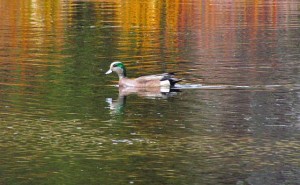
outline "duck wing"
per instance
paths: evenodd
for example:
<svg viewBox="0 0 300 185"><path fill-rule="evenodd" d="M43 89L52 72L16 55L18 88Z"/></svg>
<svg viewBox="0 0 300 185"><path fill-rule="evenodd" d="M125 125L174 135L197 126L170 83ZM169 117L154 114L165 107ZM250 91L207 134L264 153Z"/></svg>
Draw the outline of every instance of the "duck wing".
<svg viewBox="0 0 300 185"><path fill-rule="evenodd" d="M152 75L142 76L138 78L136 78L136 81L139 83L143 83L154 82L169 81L171 86L174 86L174 84L180 81L181 81L181 80L174 77L175 73L164 73L160 74Z"/></svg>
<svg viewBox="0 0 300 185"><path fill-rule="evenodd" d="M146 76L142 76L135 79L136 82L140 83L144 83L152 81L158 81L158 82L164 77L161 75L148 75Z"/></svg>

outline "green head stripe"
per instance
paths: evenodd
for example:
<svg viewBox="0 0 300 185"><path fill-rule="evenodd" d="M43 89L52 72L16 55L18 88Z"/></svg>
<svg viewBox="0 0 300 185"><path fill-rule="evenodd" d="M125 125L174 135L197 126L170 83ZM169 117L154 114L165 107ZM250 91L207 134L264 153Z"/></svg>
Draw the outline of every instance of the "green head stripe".
<svg viewBox="0 0 300 185"><path fill-rule="evenodd" d="M124 76L128 75L126 73L126 69L124 64L120 62L121 63L117 63L116 66L117 67L121 67L119 68L123 69Z"/></svg>

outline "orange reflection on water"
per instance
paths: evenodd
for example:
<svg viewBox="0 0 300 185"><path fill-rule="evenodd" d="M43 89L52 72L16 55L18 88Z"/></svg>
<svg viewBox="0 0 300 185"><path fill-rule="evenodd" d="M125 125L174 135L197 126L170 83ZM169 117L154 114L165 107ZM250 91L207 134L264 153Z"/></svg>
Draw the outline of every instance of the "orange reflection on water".
<svg viewBox="0 0 300 185"><path fill-rule="evenodd" d="M5 69L9 72L16 69L20 70L23 76L38 74L40 70L45 70L49 64L46 56L53 56L54 52L57 56L65 45L67 27L81 18L73 15L77 13L95 12L96 20L96 27L102 28L105 22L121 29L110 38L117 43L115 47L124 53L116 57L127 60L137 60L148 62L170 61L175 64L190 60L203 64L209 69L215 68L217 60L234 60L236 53L240 54L243 47L243 43L248 41L251 49L247 51L249 55L256 56L258 51L257 47L259 39L264 39L268 42L273 42L278 36L275 31L263 38L260 35L262 30L269 29L277 29L284 26L288 20L287 11L297 11L293 2L269 1L221 1L217 0L203 1L172 0L162 1L142 1L136 0L130 1L112 0L69 1L49 0L14 0L10 1L0 0L0 28L0 49L1 65L0 70ZM211 70L201 70L193 73L210 75ZM188 58L192 56L198 56L197 60ZM51 65L60 65L51 61ZM37 65L39 70L26 70L36 69ZM103 43L99 38L98 43Z"/></svg>
<svg viewBox="0 0 300 185"><path fill-rule="evenodd" d="M285 21L283 19L279 20L280 14L286 14L286 4L275 1L256 1L252 2L246 1L227 1L225 2L216 0L206 1L195 1L177 0L175 1L132 1L128 2L118 1L113 1L116 5L117 19L124 30L123 35L127 36L135 32L135 37L134 41L130 40L127 42L122 41L121 44L122 49L135 50L139 50L138 54L142 55L148 53L150 48L160 48L167 53L180 52L180 47L186 47L193 41L187 36L187 32L197 35L199 43L198 51L204 52L211 57L216 57L220 58L232 56L232 51L239 47L240 39L244 39L251 40L253 47L257 44L258 35L261 29L268 27L276 29L279 22ZM238 28L247 29L247 33L238 33ZM239 35L249 35L249 38L244 38ZM130 56L133 58L136 56Z"/></svg>
<svg viewBox="0 0 300 185"><path fill-rule="evenodd" d="M49 62L49 58L53 57L53 54L59 52L64 44L64 40L65 34L64 30L65 24L64 16L62 12L62 3L58 0L34 0L30 1L26 0L12 0L8 1L4 0L0 0L0 27L2 28L0 31L0 71L5 72L1 74L2 84L9 84L22 86L26 86L36 77L42 76L46 73L49 66L54 65L53 61Z"/></svg>

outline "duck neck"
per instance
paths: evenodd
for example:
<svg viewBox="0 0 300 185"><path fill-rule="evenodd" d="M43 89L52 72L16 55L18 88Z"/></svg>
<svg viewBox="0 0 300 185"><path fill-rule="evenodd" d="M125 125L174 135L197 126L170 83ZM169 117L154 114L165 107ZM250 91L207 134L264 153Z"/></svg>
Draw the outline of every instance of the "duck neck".
<svg viewBox="0 0 300 185"><path fill-rule="evenodd" d="M120 68L116 71L119 77L119 79L126 78L126 69L124 68Z"/></svg>
<svg viewBox="0 0 300 185"><path fill-rule="evenodd" d="M127 76L123 73L120 73L119 75L118 73L119 79L127 78L125 77Z"/></svg>

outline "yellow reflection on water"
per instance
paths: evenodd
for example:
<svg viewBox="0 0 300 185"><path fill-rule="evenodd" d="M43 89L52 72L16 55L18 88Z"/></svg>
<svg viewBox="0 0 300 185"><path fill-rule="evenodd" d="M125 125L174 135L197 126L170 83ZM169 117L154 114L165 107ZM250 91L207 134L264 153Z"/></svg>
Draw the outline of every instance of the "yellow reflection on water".
<svg viewBox="0 0 300 185"><path fill-rule="evenodd" d="M51 43L51 37L56 37L55 42L57 49L62 45L64 36L64 32L62 14L62 6L60 0L48 0L42 1L36 0L28 1L24 0L22 1L14 0L10 1L0 0L0 15L2 18L0 21L1 30L2 34L0 45L1 48L14 47L22 47L25 51L31 48L36 48L43 45Z"/></svg>
<svg viewBox="0 0 300 185"><path fill-rule="evenodd" d="M14 0L8 1L4 0L0 0L0 28L1 26L0 35L0 68L2 81L1 84L24 86L28 86L31 81L40 76L47 73L48 66L59 65L54 63L54 59L50 62L49 58L53 58L62 50L65 40L65 26L66 26L61 1L57 0L20 0Z"/></svg>

